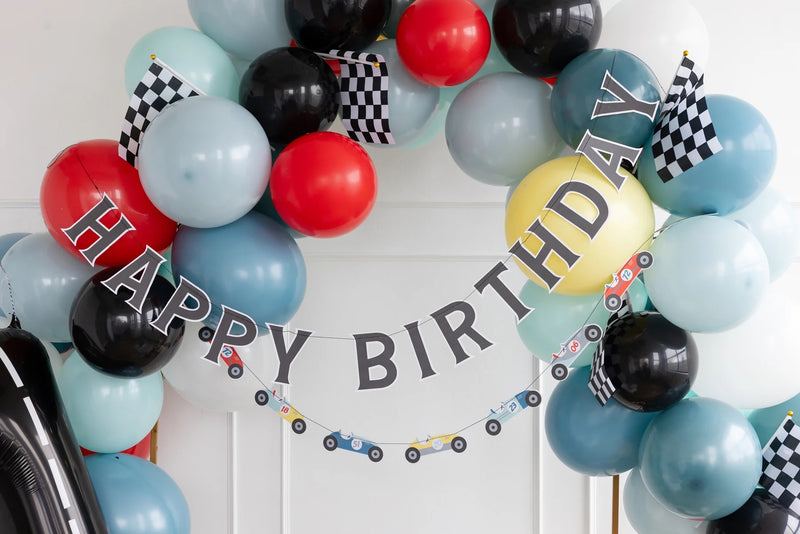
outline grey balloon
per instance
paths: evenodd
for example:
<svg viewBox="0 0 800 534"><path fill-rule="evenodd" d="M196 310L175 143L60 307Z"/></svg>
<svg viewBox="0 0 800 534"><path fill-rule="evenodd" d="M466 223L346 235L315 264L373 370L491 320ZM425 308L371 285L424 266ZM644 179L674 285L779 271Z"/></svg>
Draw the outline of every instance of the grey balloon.
<svg viewBox="0 0 800 534"><path fill-rule="evenodd" d="M391 5L390 16L384 29L383 34L389 38L395 38L399 22L402 15L405 11L415 0L392 0Z"/></svg>
<svg viewBox="0 0 800 534"><path fill-rule="evenodd" d="M49 233L36 233L23 238L12 246L2 258L2 277L0 281L0 306L7 315L16 314L21 327L43 340L53 342L71 342L70 329L71 307L82 286L101 268L94 268L85 261L72 255L60 247Z"/></svg>
<svg viewBox="0 0 800 534"><path fill-rule="evenodd" d="M448 111L445 128L445 134L449 151L458 165L466 174L479 181L490 185L507 186L518 183L533 169L558 155L563 146L552 119L550 109L550 98L551 88L544 82L518 73L502 72L485 76L472 82L457 95Z"/></svg>
<svg viewBox="0 0 800 534"><path fill-rule="evenodd" d="M394 39L386 39L372 44L364 51L382 55L387 64L389 83L389 123L396 145L402 145L413 140L421 134L433 116L438 106L440 94L439 88L424 84L412 77L401 63Z"/></svg>

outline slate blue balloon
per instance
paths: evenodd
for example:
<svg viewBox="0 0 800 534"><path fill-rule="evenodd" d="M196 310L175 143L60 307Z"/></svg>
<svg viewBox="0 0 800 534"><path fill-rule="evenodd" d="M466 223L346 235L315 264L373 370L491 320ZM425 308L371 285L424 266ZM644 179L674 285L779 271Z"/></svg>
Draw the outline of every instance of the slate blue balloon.
<svg viewBox="0 0 800 534"><path fill-rule="evenodd" d="M751 231L758 240L765 252L769 263L770 280L774 281L787 271L791 264L800 243L800 226L792 206L786 197L773 187L768 187L743 208L724 216L741 224Z"/></svg>
<svg viewBox="0 0 800 534"><path fill-rule="evenodd" d="M551 88L544 82L518 73L504 72L485 76L474 81L459 93L448 111L445 129L448 149L458 166L467 174L478 181L491 185L507 186L519 182L535 168L556 156L563 146L549 113Z"/></svg>
<svg viewBox="0 0 800 534"><path fill-rule="evenodd" d="M590 367L583 367L572 371L566 379L558 384L548 402L545 417L545 428L548 441L556 456L571 469L590 476L613 475L628 471L637 465L640 439L655 414L634 412L625 408L611 398L606 406L600 405L587 386L590 372Z"/></svg>
<svg viewBox="0 0 800 534"><path fill-rule="evenodd" d="M101 269L91 267L86 261L75 257L60 247L50 234L46 232L26 236L10 247L2 259L3 272L0 276L0 306L6 315L16 314L22 327L42 340L53 342L70 342L70 311L72 304L85 282Z"/></svg>
<svg viewBox="0 0 800 534"><path fill-rule="evenodd" d="M177 483L163 470L153 463L133 455L118 453L120 454L97 454L84 458L103 515L109 528L109 534L190 534L190 514L188 504Z"/></svg>
<svg viewBox="0 0 800 534"><path fill-rule="evenodd" d="M642 147L651 136L654 122L658 117L661 101L658 79L649 67L637 57L625 51L613 49L595 49L582 54L570 62L559 75L553 89L551 104L553 121L563 140L575 149L588 129L595 136L635 148ZM602 87L607 72L634 98L652 104L648 105L637 104L646 114L631 112L604 115L593 118L593 112L597 101L612 102L630 98L624 95L622 90L616 89L618 97Z"/></svg>
<svg viewBox="0 0 800 534"><path fill-rule="evenodd" d="M197 30L181 27L163 27L147 33L138 40L129 52L125 65L125 85L128 95L132 94L151 64L153 55L207 95L220 97L235 101L238 100L239 77L233 64L223 49L211 38Z"/></svg>
<svg viewBox="0 0 800 534"><path fill-rule="evenodd" d="M182 276L204 290L215 306L225 305L249 316L262 328L265 323L284 324L294 315L302 301L306 286L306 267L300 251L294 240L280 224L257 212L251 212L238 220L219 228L199 229L185 226L179 229L172 247L173 274L177 277Z"/></svg>
<svg viewBox="0 0 800 534"><path fill-rule="evenodd" d="M640 453L640 472L645 485L655 498L671 511L685 517L713 519L725 516L736 510L750 497L761 475L761 450L756 433L745 417L736 409L716 399L698 397L683 400L658 415L649 426L642 439Z"/></svg>
<svg viewBox="0 0 800 534"><path fill-rule="evenodd" d="M181 100L169 106L154 119L143 136L139 154L139 169L142 186L153 204L168 217L182 224L200 228L216 227L232 222L252 209L266 189L271 166L271 153L267 137L257 120L243 107L228 100L206 96L196 96Z"/></svg>
<svg viewBox="0 0 800 534"><path fill-rule="evenodd" d="M285 19L285 7L283 1L267 0L188 0L188 6L192 19L201 31L210 37L227 52L242 59L251 60L271 49L289 45L291 38Z"/></svg>
<svg viewBox="0 0 800 534"><path fill-rule="evenodd" d="M724 95L707 95L706 100L713 125L723 149L690 169L665 183L657 174L650 140L645 143L638 167L638 177L654 203L674 214L688 216L707 214L725 215L743 207L753 200L766 186L770 180L776 163L776 141L772 129L764 116L752 105L736 97Z"/></svg>
<svg viewBox="0 0 800 534"><path fill-rule="evenodd" d="M704 532L703 525L699 525L697 521L684 518L668 510L655 499L643 483L639 469L634 468L628 476L623 489L623 507L628 520L638 534L700 534Z"/></svg>
<svg viewBox="0 0 800 534"><path fill-rule="evenodd" d="M769 267L767 257L755 236L741 225L724 218L713 216L697 216L673 224L656 238L650 248L655 259L652 267L644 271L644 281L649 297L658 311L673 324L692 332L717 332L729 329L741 323L754 313L769 283Z"/></svg>
<svg viewBox="0 0 800 534"><path fill-rule="evenodd" d="M388 38L395 38L397 29L400 19L405 11L415 0L392 0L391 3L390 15L382 33Z"/></svg>
<svg viewBox="0 0 800 534"><path fill-rule="evenodd" d="M368 46L363 52L379 54L383 56L386 62L389 74L388 81L389 85L388 103L389 123L396 146L403 145L419 136L431 121L439 103L440 95L439 88L420 82L409 73L401 62L394 39L384 39ZM390 147L394 145L377 145Z"/></svg>
<svg viewBox="0 0 800 534"><path fill-rule="evenodd" d="M132 379L115 377L94 369L74 351L66 361L57 380L67 414L79 445L87 449L101 453L125 450L135 445L149 433L159 417L163 402L163 381L160 373L154 373L141 378Z"/></svg>
<svg viewBox="0 0 800 534"><path fill-rule="evenodd" d="M779 404L770 407L753 410L747 417L757 434L762 448L768 443L789 412L791 411L800 416L800 392L797 395ZM800 389L800 384L797 388Z"/></svg>

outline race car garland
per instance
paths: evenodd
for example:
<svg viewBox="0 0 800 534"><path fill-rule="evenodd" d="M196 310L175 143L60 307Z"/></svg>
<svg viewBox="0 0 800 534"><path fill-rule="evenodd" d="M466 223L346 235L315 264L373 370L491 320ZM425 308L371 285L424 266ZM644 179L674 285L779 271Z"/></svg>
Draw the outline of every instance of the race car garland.
<svg viewBox="0 0 800 534"><path fill-rule="evenodd" d="M258 327L252 317L222 304L222 314L215 331L205 328L200 333L210 345L203 359L217 365L222 357L232 380L240 377L244 367L265 387L255 392L255 402L261 406L268 406L290 423L297 434L305 432L308 421L328 431L322 443L327 450L341 449L365 454L375 463L383 458L382 445L406 445L405 458L415 464L423 455L449 450L460 453L468 446L461 433L485 420L485 431L493 437L501 432L501 426L526 408L539 406L542 400L539 392L531 388L549 369L556 379L563 380L568 374L567 368L589 344L602 338L603 329L597 324L585 324L563 344L562 349L532 381L487 415L452 433L438 435L409 443L372 441L333 429L304 415L279 396L236 355L235 347L250 345L258 336ZM482 351L493 344L473 328L475 309L466 300L476 292L483 294L488 286L508 305L520 321L532 311L501 280L500 275L508 269L506 265L513 257L527 267L552 292L563 279L544 264L549 251L557 255L572 269L582 256L574 254L561 240L547 229L544 223L550 212L555 212L592 239L608 220L608 204L602 194L589 184L574 180L574 174L546 202L547 212L533 221L523 236L509 248L509 256L487 272L464 299L453 302L434 312L424 322L435 321L458 364L469 358L459 339L469 337ZM391 360L394 344L390 338L405 332L410 337L423 377L434 375L419 328L420 322L415 321L392 333L354 334L360 381L358 390L386 388L395 380L397 371ZM99 221L104 215L117 208L109 197L105 196L71 226L62 230L74 245L87 232L96 234L94 242L78 252L93 266L97 258L133 227L124 214L110 228ZM587 158L618 192L630 174L620 172L624 160L635 168L642 150L597 137L587 129L575 152ZM135 310L150 289L165 258L147 245L142 254L101 283L116 295L122 286L134 292L127 301ZM202 289L181 276L174 293L161 312L150 324L164 334L175 317L191 322L202 322L211 313L211 300ZM601 88L616 99L611 102L597 101L592 118L623 113L639 113L656 120L659 103L638 100L607 72ZM279 361L278 374L274 382L289 385L289 368L313 332L298 329L287 349L283 326L269 324ZM653 263L652 254L638 252L649 243L649 238L616 274L606 289L604 304L612 313L620 308L622 296L634 278L629 264L644 268ZM592 221L574 211L564 200L569 193L578 194L594 205L597 214ZM543 243L535 255L524 245L533 234ZM380 365L387 373L382 379L371 379L369 369ZM371 343L382 344L383 352L370 358L367 346ZM447 319L453 313L463 313L463 321L455 328ZM244 329L244 334L232 335L234 323ZM559 251L570 251L569 258Z"/></svg>

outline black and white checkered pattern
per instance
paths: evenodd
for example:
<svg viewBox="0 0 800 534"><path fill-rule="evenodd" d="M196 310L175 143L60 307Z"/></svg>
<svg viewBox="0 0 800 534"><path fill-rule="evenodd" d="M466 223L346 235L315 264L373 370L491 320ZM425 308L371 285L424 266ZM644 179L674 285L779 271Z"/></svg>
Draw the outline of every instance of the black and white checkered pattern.
<svg viewBox="0 0 800 534"><path fill-rule="evenodd" d="M138 162L138 152L143 132L160 112L168 105L186 97L197 96L204 93L182 78L165 64L156 58L151 64L144 76L135 89L130 101L123 123L119 146L119 156L135 167Z"/></svg>
<svg viewBox="0 0 800 534"><path fill-rule="evenodd" d="M376 54L332 50L329 55L341 58L340 93L341 112L343 125L352 139L362 143L395 144L389 122L389 84L388 69L383 56Z"/></svg>
<svg viewBox="0 0 800 534"><path fill-rule="evenodd" d="M759 482L778 502L796 515L800 515L800 461L800 427L792 421L791 416L787 416L762 452L762 475Z"/></svg>
<svg viewBox="0 0 800 534"><path fill-rule="evenodd" d="M659 122L652 139L652 150L658 175L664 183L669 181L722 150L723 148L716 135L707 106L704 87L704 76L700 68L688 57L684 57L668 92L661 114Z"/></svg>
<svg viewBox="0 0 800 534"><path fill-rule="evenodd" d="M784 530L784 534L797 534L800 530L800 519L791 513L787 515L787 523Z"/></svg>
<svg viewBox="0 0 800 534"><path fill-rule="evenodd" d="M604 349L604 340L601 340L598 344L594 355L592 361L588 386L590 390L601 405L604 406L613 395L617 387L614 381L614 377L606 368ZM623 297L621 306L618 310L611 314L607 323L606 336L608 336L610 331L608 327L622 317L631 313L628 294L626 293Z"/></svg>

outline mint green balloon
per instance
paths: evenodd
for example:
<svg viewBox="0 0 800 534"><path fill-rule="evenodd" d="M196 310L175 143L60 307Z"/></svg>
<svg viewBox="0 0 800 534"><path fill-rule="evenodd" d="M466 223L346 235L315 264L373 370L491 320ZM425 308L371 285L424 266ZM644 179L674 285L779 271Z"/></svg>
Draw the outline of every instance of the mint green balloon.
<svg viewBox="0 0 800 534"><path fill-rule="evenodd" d="M125 87L130 96L151 64L153 54L183 78L208 95L221 97L238 102L239 76L232 62L224 50L208 36L196 30L180 27L163 27L147 33L136 42L129 53L125 66Z"/></svg>
<svg viewBox="0 0 800 534"><path fill-rule="evenodd" d="M73 352L64 364L57 381L66 411L78 444L89 450L102 453L120 452L134 446L148 434L160 416L163 400L163 380L160 372L136 379L120 378L102 373L90 367L77 352Z"/></svg>
<svg viewBox="0 0 800 534"><path fill-rule="evenodd" d="M520 291L519 298L528 308L535 308L517 326L517 331L526 347L541 360L548 363L552 360L552 355L560 350L561 344L584 325L594 323L604 329L611 313L604 307L602 293L586 295L566 295L550 292L529 280ZM647 296L642 281L638 279L630 286L629 293L633 311L643 311L647 303ZM588 345L572 365L574 368L590 365L597 342Z"/></svg>

